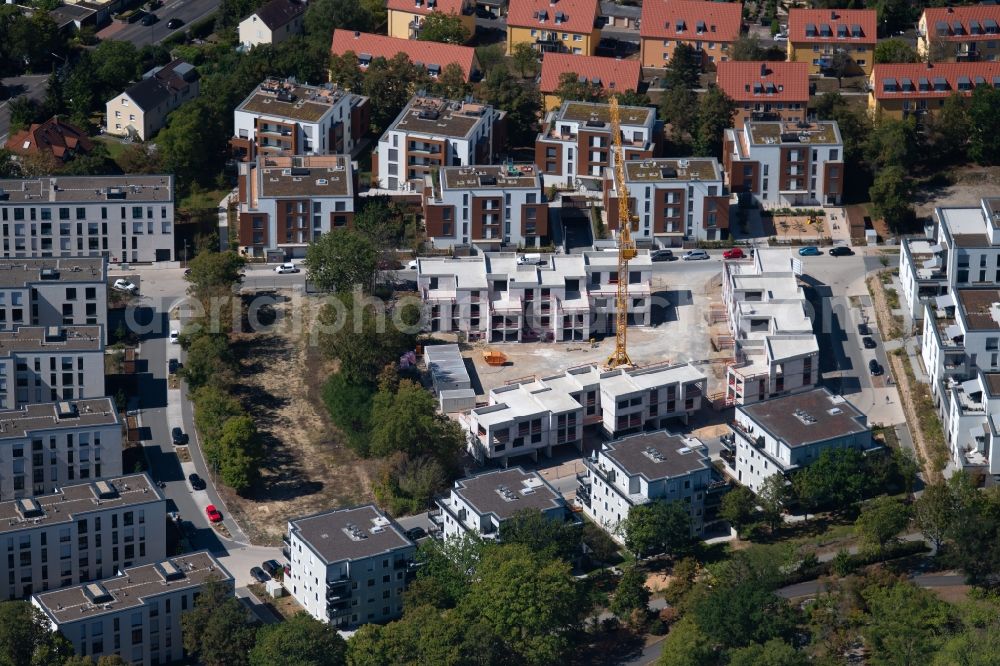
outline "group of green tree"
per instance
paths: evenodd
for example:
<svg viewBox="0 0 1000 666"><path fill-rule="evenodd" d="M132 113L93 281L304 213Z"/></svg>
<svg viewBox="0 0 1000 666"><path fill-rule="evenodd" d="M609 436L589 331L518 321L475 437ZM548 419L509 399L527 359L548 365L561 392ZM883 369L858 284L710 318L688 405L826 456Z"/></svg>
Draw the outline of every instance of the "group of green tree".
<svg viewBox="0 0 1000 666"><path fill-rule="evenodd" d="M638 93L634 90L610 93L601 85L597 84L575 72L565 72L559 76L559 85L553 93L561 103L572 101L603 103L608 101L609 97L615 97L621 106L647 106L651 103L649 97L644 93Z"/></svg>
<svg viewBox="0 0 1000 666"><path fill-rule="evenodd" d="M14 4L0 5L0 76L15 76L28 72L48 72L59 59L64 58L69 46L65 37L61 35L56 23L45 9L38 9L29 16L18 6Z"/></svg>

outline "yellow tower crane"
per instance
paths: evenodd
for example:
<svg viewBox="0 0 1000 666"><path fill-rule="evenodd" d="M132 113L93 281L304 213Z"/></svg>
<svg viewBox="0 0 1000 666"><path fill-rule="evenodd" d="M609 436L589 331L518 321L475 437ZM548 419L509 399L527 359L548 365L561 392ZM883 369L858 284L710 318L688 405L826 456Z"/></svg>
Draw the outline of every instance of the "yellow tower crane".
<svg viewBox="0 0 1000 666"><path fill-rule="evenodd" d="M618 102L615 96L610 97L610 110L611 130L613 138L614 173L618 199L618 274L616 308L616 342L614 351L607 361L607 368L627 367L632 365L627 349L629 261L637 255L636 246L631 234L633 222L638 218L631 213L629 193L626 184Z"/></svg>

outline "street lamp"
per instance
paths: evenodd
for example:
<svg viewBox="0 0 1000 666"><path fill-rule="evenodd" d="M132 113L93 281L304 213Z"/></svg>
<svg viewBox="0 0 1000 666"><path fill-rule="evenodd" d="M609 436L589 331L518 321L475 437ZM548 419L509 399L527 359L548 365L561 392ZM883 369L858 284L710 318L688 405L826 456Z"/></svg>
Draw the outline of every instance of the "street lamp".
<svg viewBox="0 0 1000 666"><path fill-rule="evenodd" d="M188 241L186 238L184 241L184 267L187 268L188 260Z"/></svg>

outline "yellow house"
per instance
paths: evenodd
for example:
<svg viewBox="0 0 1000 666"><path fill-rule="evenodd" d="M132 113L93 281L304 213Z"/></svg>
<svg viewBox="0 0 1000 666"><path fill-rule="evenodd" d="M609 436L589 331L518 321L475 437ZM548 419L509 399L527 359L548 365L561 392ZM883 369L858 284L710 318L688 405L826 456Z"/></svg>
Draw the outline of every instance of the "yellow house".
<svg viewBox="0 0 1000 666"><path fill-rule="evenodd" d="M1000 55L1000 5L983 5L925 8L918 23L917 38L917 50L922 59L937 62L959 62L996 61Z"/></svg>
<svg viewBox="0 0 1000 666"><path fill-rule="evenodd" d="M969 97L977 86L994 86L1000 84L1000 62L955 63L927 63L885 64L875 65L870 81L868 111L873 119L903 119L913 116L919 119L933 114L944 105L947 98L956 93Z"/></svg>
<svg viewBox="0 0 1000 666"><path fill-rule="evenodd" d="M597 26L598 12L598 0L516 0L509 5L507 20L507 52L511 53L515 44L526 43L543 52L554 52L593 56L600 40L600 30Z"/></svg>
<svg viewBox="0 0 1000 666"><path fill-rule="evenodd" d="M875 10L817 9L795 9L789 10L788 27L787 60L809 63L811 75L819 75L832 68L835 54L842 52L848 54L854 65L854 74L870 75L874 64L874 50L877 39L877 15Z"/></svg>
<svg viewBox="0 0 1000 666"><path fill-rule="evenodd" d="M433 12L452 13L459 17L470 39L475 35L475 4L473 0L388 0L387 4L388 22L388 36L404 39L418 39L424 18Z"/></svg>
<svg viewBox="0 0 1000 666"><path fill-rule="evenodd" d="M643 67L662 68L668 64L677 45L685 44L701 53L703 64L715 64L728 61L729 47L740 38L742 19L742 7L740 3L712 2L701 0L658 0L645 2L643 6L640 34L640 61Z"/></svg>

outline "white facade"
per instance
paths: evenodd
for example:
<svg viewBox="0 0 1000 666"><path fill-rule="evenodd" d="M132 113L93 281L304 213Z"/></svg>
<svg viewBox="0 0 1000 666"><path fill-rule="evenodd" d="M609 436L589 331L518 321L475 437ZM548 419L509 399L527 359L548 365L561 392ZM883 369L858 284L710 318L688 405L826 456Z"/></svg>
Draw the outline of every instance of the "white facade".
<svg viewBox="0 0 1000 666"><path fill-rule="evenodd" d="M144 74L141 80L106 102L105 132L115 136L132 136L142 141L150 140L166 123L168 115L180 106L198 95L200 84L197 72L192 65L180 60L175 60L166 65L154 68Z"/></svg>
<svg viewBox="0 0 1000 666"><path fill-rule="evenodd" d="M107 577L124 568L163 560L166 554L166 501L147 475L139 474L100 481L65 486L56 494L0 502L0 543L5 544L6 557L0 570L0 599L14 599L49 590Z"/></svg>
<svg viewBox="0 0 1000 666"><path fill-rule="evenodd" d="M123 175L119 176L66 176L21 180L0 180L0 222L2 226L3 258L106 256L113 262L147 262L172 260L174 252L174 214L173 177L160 175Z"/></svg>
<svg viewBox="0 0 1000 666"><path fill-rule="evenodd" d="M104 397L104 332L99 326L37 327L22 326L12 331L0 331L0 396L0 409L16 409L30 404Z"/></svg>
<svg viewBox="0 0 1000 666"><path fill-rule="evenodd" d="M371 622L385 622L399 617L402 612L403 592L414 571L413 560L416 546L403 535L401 528L371 504L359 507L335 510L289 521L285 542L290 570L285 579L285 586L305 610L316 619L343 628L354 627Z"/></svg>
<svg viewBox="0 0 1000 666"><path fill-rule="evenodd" d="M235 587L232 575L206 550L169 558L161 557L153 563L127 568L119 575L92 583L34 595L31 603L45 614L53 631L58 631L71 643L76 654L97 659L105 655L118 655L127 663L145 666L179 662L185 658L180 617L194 608L198 595L208 581L215 580L231 590Z"/></svg>
<svg viewBox="0 0 1000 666"><path fill-rule="evenodd" d="M295 0L272 0L241 21L238 26L238 35L240 43L245 50L260 45L274 45L284 42L291 36L302 33L303 27L303 19L306 6L304 2L300 3Z"/></svg>
<svg viewBox="0 0 1000 666"><path fill-rule="evenodd" d="M107 334L107 258L66 257L51 259L34 259L0 260L0 329L10 329L21 325L42 326L83 325L100 325Z"/></svg>
<svg viewBox="0 0 1000 666"><path fill-rule="evenodd" d="M980 371L970 380L950 384L942 400L943 425L951 459L956 468L981 471L995 477L1000 476L1000 403L1000 373L985 373Z"/></svg>

